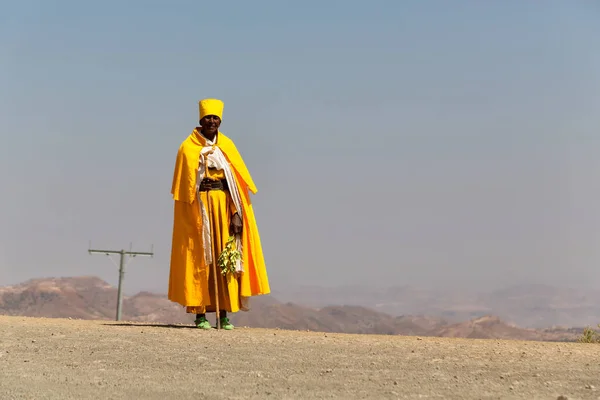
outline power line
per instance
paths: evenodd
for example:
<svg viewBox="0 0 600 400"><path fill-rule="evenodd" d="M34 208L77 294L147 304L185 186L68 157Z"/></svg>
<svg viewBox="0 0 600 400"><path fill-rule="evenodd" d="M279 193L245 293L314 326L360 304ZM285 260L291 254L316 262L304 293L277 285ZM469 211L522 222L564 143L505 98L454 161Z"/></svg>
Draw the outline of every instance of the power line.
<svg viewBox="0 0 600 400"><path fill-rule="evenodd" d="M124 259L126 255L131 257L130 259L137 256L148 256L153 257L153 246L150 252L137 252L131 251L131 244L129 251L123 250L113 250L91 249L91 242L88 250L89 254L104 254L110 257L111 254L120 254L119 271L119 276L117 298L117 302L116 321L120 321L122 314L122 303L123 299L122 290L124 277L125 267Z"/></svg>

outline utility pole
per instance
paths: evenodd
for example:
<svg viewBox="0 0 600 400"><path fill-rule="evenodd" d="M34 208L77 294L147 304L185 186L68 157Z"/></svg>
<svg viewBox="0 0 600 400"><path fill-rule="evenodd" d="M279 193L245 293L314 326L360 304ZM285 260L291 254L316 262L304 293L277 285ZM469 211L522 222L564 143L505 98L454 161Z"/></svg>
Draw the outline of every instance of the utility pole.
<svg viewBox="0 0 600 400"><path fill-rule="evenodd" d="M91 254L96 253L100 254L104 254L110 257L111 254L120 254L119 271L118 291L117 298L117 302L116 321L120 321L122 314L122 303L123 297L122 292L125 269L124 259L126 255L131 257L142 256L148 256L153 257L154 254L152 250L149 252L133 252L130 247L130 251L122 250L107 250L93 249L89 248L88 252Z"/></svg>

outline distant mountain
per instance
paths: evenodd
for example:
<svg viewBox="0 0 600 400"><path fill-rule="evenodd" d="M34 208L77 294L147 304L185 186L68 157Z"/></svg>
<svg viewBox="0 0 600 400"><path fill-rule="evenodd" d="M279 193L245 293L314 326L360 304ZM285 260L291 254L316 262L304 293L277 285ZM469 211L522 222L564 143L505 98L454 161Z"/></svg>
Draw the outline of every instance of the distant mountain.
<svg viewBox="0 0 600 400"><path fill-rule="evenodd" d="M541 328L556 326L596 326L600 320L600 290L579 290L541 285L520 285L485 293L481 293L474 290L431 290L407 286L402 286L383 288L374 288L354 286L331 288L323 288L310 286L291 288L274 293L276 297L282 301L290 301L314 307L321 307L331 304L360 305L393 315L425 315L446 320L450 322L458 322L493 315L522 327Z"/></svg>
<svg viewBox="0 0 600 400"><path fill-rule="evenodd" d="M580 331L563 329L545 330L523 329L504 322L498 317L488 315L462 322L454 323L442 318L422 315L405 316L395 316L365 307L355 305L327 306L320 308L280 302L271 296L262 296L251 299L252 311L238 313L232 317L233 323L240 326L333 332L371 334L436 336L536 340L574 340ZM114 320L116 305L116 289L98 278L94 277L63 278L35 279L14 286L0 287L0 314L42 317L52 317ZM165 296L147 292L142 292L130 297L125 297L123 304L123 320L167 324L191 324L195 316L187 314L182 307L168 300Z"/></svg>
<svg viewBox="0 0 600 400"><path fill-rule="evenodd" d="M582 331L575 329L548 329L542 330L526 329L505 323L496 316L485 316L479 318L464 322L441 327L435 331L435 336L489 339L510 339L531 340L540 340L541 337L545 340L559 341L572 339L571 335L578 336Z"/></svg>
<svg viewBox="0 0 600 400"><path fill-rule="evenodd" d="M16 315L54 317L68 317L86 319L104 319L114 315L116 306L116 289L100 279L92 277L77 277L75 278L45 279L31 280L15 286L0 287L0 313L7 315Z"/></svg>

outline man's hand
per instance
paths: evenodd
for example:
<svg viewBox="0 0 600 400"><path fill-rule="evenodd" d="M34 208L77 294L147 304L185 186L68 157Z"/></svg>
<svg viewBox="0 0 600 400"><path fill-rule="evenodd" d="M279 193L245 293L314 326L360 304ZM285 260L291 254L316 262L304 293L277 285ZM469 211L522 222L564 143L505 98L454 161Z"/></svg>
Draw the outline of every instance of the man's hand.
<svg viewBox="0 0 600 400"><path fill-rule="evenodd" d="M242 232L243 224L242 220L239 214L239 213L236 212L233 216L231 220L230 230L231 234L238 234Z"/></svg>

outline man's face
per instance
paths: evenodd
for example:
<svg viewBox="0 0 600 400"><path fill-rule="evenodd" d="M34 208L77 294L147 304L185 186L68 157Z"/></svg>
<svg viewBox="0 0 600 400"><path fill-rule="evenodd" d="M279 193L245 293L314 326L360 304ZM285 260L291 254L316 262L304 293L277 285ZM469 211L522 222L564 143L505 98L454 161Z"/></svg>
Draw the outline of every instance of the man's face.
<svg viewBox="0 0 600 400"><path fill-rule="evenodd" d="M209 135L216 135L220 126L221 122L221 120L218 116L212 115L207 115L200 120L200 123L203 129L203 132Z"/></svg>

